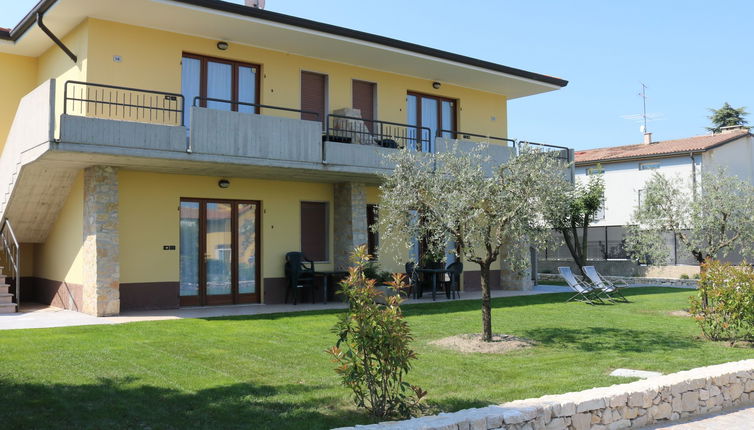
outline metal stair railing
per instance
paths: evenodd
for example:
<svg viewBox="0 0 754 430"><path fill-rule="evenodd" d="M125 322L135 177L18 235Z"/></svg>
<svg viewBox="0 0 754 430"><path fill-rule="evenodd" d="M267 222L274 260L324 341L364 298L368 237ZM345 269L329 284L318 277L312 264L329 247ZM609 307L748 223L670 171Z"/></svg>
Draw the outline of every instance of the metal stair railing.
<svg viewBox="0 0 754 430"><path fill-rule="evenodd" d="M20 249L19 244L13 231L12 225L8 219L4 219L0 229L0 252L0 265L11 272L6 273L6 277L14 279L14 294L17 307L20 306L20 300L21 296L20 287Z"/></svg>

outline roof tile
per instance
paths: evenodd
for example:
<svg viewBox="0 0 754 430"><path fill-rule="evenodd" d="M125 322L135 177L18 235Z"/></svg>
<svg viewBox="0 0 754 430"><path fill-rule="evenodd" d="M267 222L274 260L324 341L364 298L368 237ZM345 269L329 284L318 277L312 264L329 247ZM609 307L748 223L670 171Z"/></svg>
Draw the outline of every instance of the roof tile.
<svg viewBox="0 0 754 430"><path fill-rule="evenodd" d="M704 151L712 147L738 139L744 136L749 135L748 131L741 130L735 132L720 134L698 136L679 139L654 142L650 144L642 144L612 147L584 150L575 152L575 159L576 163L581 163L603 161L630 158L637 158L658 156L695 151Z"/></svg>

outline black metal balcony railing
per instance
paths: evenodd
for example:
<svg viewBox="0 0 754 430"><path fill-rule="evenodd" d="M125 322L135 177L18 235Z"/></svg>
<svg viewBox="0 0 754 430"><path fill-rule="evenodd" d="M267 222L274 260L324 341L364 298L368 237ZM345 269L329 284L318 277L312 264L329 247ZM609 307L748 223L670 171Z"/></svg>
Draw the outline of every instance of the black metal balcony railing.
<svg viewBox="0 0 754 430"><path fill-rule="evenodd" d="M363 119L358 117L353 117L333 114L329 114L326 123L325 133L323 139L333 142L367 144L390 148L403 148L425 152L430 150L432 141L432 134L430 129L426 127L419 127L406 124L384 121Z"/></svg>
<svg viewBox="0 0 754 430"><path fill-rule="evenodd" d="M229 105L231 110L243 111L242 107L254 108L252 113L259 113L260 109L274 110L312 116L323 123L323 146L325 141L373 145L390 148L402 148L425 152L432 151L433 142L435 137L443 137L473 140L477 139L504 142L512 147L519 147L526 145L536 146L546 151L555 153L556 157L566 162L573 162L570 150L566 147L451 130L438 130L435 136L430 128L387 121L371 120L328 113L322 122L319 112L276 106L204 97L195 97L191 105L211 108L218 104ZM110 119L180 126L186 125L186 109L184 96L180 94L77 81L67 81L64 86L64 114Z"/></svg>
<svg viewBox="0 0 754 430"><path fill-rule="evenodd" d="M561 146L539 143L535 142L521 141L517 142L519 150L523 146L532 146L537 147L543 151L548 152L553 152L556 158L565 162L565 163L569 163L573 161L571 156L571 152L569 148Z"/></svg>
<svg viewBox="0 0 754 430"><path fill-rule="evenodd" d="M115 86L76 81L66 81L64 88L64 114L87 116L101 118L172 125L184 125L184 97L180 94Z"/></svg>
<svg viewBox="0 0 754 430"><path fill-rule="evenodd" d="M250 113L259 113L259 109L268 109L312 115L315 117L315 121L321 121L319 112L276 106L254 103L235 101L205 97L194 97L193 104L194 107L207 107L210 103L215 104L228 105L231 109L236 111L240 110L240 107L250 107L254 108L254 112L247 112Z"/></svg>
<svg viewBox="0 0 754 430"><path fill-rule="evenodd" d="M487 140L501 142L505 142L506 146L509 144L514 147L516 141L513 139L491 136L461 131L447 130L443 129L438 131L438 137L448 137L454 139L474 140L478 139L483 141Z"/></svg>

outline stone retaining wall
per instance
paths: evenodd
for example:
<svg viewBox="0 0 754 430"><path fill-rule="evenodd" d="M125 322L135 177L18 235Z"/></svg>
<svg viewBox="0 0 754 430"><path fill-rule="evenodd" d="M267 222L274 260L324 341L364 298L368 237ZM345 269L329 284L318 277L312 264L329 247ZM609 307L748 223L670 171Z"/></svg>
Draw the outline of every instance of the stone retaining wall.
<svg viewBox="0 0 754 430"><path fill-rule="evenodd" d="M494 429L517 430L609 430L644 427L651 424L672 421L691 416L716 412L724 409L754 404L754 360L740 361L699 368L631 383L595 388L583 391L510 402L505 404L401 421L345 428L339 430L487 430Z"/></svg>
<svg viewBox="0 0 754 430"><path fill-rule="evenodd" d="M607 276L605 278L614 282L617 281L622 281L627 283L630 285L646 285L670 287L697 288L698 284L698 280L694 279L653 278L639 277ZM558 274L552 274L538 273L538 281L541 283L547 283L547 281L552 281L563 282L563 278Z"/></svg>

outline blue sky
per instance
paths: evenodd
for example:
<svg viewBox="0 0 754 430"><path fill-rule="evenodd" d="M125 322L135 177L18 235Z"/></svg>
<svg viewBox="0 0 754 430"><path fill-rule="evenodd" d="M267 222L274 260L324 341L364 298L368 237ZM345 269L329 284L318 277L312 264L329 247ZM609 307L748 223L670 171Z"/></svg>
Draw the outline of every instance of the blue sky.
<svg viewBox="0 0 754 430"><path fill-rule="evenodd" d="M509 105L509 135L515 138L568 146L580 149L641 143L640 122L622 117L641 113L640 81L648 86L647 112L658 117L648 127L656 141L706 134L708 107L719 107L726 101L735 107L746 106L754 112L754 56L752 52L754 3L749 0L730 0L723 2L696 0L673 1L625 0L547 0L529 1L507 0L467 0L462 2L419 0L318 0L267 0L267 9L404 40L569 80L569 86L559 91L511 101ZM14 26L37 0L14 0L1 6L0 26Z"/></svg>

